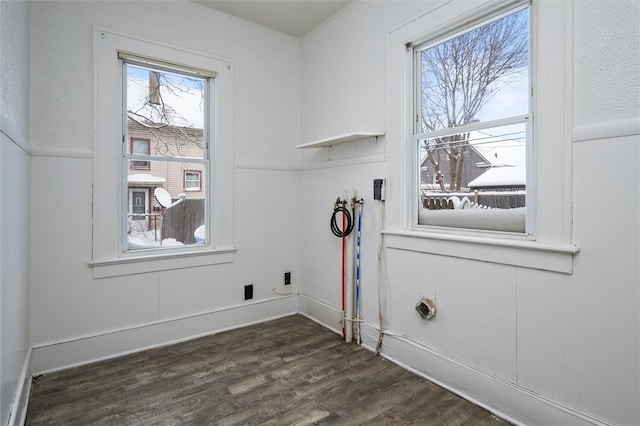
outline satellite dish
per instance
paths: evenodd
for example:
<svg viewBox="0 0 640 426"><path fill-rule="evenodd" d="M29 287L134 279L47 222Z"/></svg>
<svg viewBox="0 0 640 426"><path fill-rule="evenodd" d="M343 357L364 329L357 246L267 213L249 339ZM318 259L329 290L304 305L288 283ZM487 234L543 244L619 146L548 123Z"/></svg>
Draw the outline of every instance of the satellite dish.
<svg viewBox="0 0 640 426"><path fill-rule="evenodd" d="M162 207L167 208L172 204L172 200L170 195L164 188L158 187L159 188L155 188L154 193L155 198Z"/></svg>

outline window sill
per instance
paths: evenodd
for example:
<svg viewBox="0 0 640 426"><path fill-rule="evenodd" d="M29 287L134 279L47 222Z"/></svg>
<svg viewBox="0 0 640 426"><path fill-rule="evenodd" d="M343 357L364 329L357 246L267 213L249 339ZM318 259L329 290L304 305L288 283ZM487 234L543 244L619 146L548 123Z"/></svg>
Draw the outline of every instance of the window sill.
<svg viewBox="0 0 640 426"><path fill-rule="evenodd" d="M581 250L578 244L548 244L527 240L518 240L500 239L487 237L451 234L442 234L431 232L397 230L383 230L387 248L412 251L468 259L570 274L573 272L573 256Z"/></svg>
<svg viewBox="0 0 640 426"><path fill-rule="evenodd" d="M228 263L233 263L236 250L236 248L231 248L227 249L207 249L203 250L178 253L164 253L131 257L127 257L96 261L89 262L89 266L93 268L93 278L96 279L153 272L168 270L212 265Z"/></svg>

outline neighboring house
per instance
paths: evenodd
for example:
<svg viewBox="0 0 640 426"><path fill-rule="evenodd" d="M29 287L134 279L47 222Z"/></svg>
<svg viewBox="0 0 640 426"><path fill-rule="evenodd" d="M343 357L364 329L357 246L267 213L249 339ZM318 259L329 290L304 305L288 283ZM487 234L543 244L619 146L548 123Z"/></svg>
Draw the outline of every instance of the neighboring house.
<svg viewBox="0 0 640 426"><path fill-rule="evenodd" d="M491 136L481 132L471 132L469 136L469 143L463 153L463 161L461 187L482 190L486 189L501 190L525 189L524 173L526 161L526 153L524 143L517 140ZM425 154L421 159L421 169L420 183L424 189L433 190L439 190L436 170L429 158ZM432 154L434 161L438 163L445 183L445 188L449 189L450 179L450 162L445 149L435 149Z"/></svg>
<svg viewBox="0 0 640 426"><path fill-rule="evenodd" d="M157 218L161 210L160 206L152 193L158 187L162 187L170 194L173 200L177 199L179 195L184 193L188 199L205 199L204 182L204 172L202 164L196 163L189 163L188 158L203 158L203 133L202 129L158 125L153 123L148 124L140 120L135 120L128 117L128 153L177 157L184 157L186 161L144 161L138 160L130 161L128 173L128 211L130 222L140 231L156 228Z"/></svg>
<svg viewBox="0 0 640 426"><path fill-rule="evenodd" d="M485 172L475 179L468 183L468 187L472 190L485 191L518 191L526 189L526 169L522 166L497 166L488 168Z"/></svg>
<svg viewBox="0 0 640 426"><path fill-rule="evenodd" d="M476 165L487 161L472 145L468 145L463 154L463 165L461 171L462 176L461 181L461 186L466 187L468 182L476 178L485 171ZM430 159L426 155L421 159L420 178L421 185L435 189L439 189L439 184L436 170ZM450 162L449 157L445 149L437 149L432 152L432 157L435 163L439 165L440 171L446 188L450 188Z"/></svg>

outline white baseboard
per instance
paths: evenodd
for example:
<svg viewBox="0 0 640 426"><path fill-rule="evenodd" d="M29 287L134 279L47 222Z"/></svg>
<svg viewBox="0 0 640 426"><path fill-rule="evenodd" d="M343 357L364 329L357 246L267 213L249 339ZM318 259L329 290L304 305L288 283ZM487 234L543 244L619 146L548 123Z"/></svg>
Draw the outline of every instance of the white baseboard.
<svg viewBox="0 0 640 426"><path fill-rule="evenodd" d="M474 368L444 354L435 351L418 343L400 336L385 334L381 351L381 355L404 368L430 380L435 383L488 410L497 416L517 425L597 425L602 426L608 424L599 420L543 397L512 383ZM362 323L362 344L373 352L378 342L379 333L378 328L368 323Z"/></svg>
<svg viewBox="0 0 640 426"><path fill-rule="evenodd" d="M69 368L145 350L181 342L212 334L298 313L298 295L293 295L263 300L219 309L207 312L114 330L107 331L58 342L52 342L34 346L31 372L35 375Z"/></svg>
<svg viewBox="0 0 640 426"><path fill-rule="evenodd" d="M10 426L21 426L25 423L32 381L31 370L32 356L33 350L29 348L22 367L18 381L18 385L12 405L7 425Z"/></svg>
<svg viewBox="0 0 640 426"><path fill-rule="evenodd" d="M299 294L299 310L301 314L338 334L342 334L342 311L336 307L307 295Z"/></svg>

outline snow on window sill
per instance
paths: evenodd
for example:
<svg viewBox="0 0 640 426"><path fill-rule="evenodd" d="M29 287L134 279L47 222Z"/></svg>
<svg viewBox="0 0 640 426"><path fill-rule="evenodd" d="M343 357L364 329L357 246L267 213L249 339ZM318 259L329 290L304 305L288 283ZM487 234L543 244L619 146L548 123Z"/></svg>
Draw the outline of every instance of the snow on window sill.
<svg viewBox="0 0 640 426"><path fill-rule="evenodd" d="M229 263L233 263L236 248L229 248L227 249L206 249L194 251L188 251L167 253L151 254L94 261L88 263L93 268L93 278L96 279L160 271Z"/></svg>
<svg viewBox="0 0 640 426"><path fill-rule="evenodd" d="M573 270L573 256L581 250L578 244L548 244L531 240L494 238L487 236L477 236L408 230L382 230L385 237L385 247L390 248L462 258L563 273L571 274Z"/></svg>

